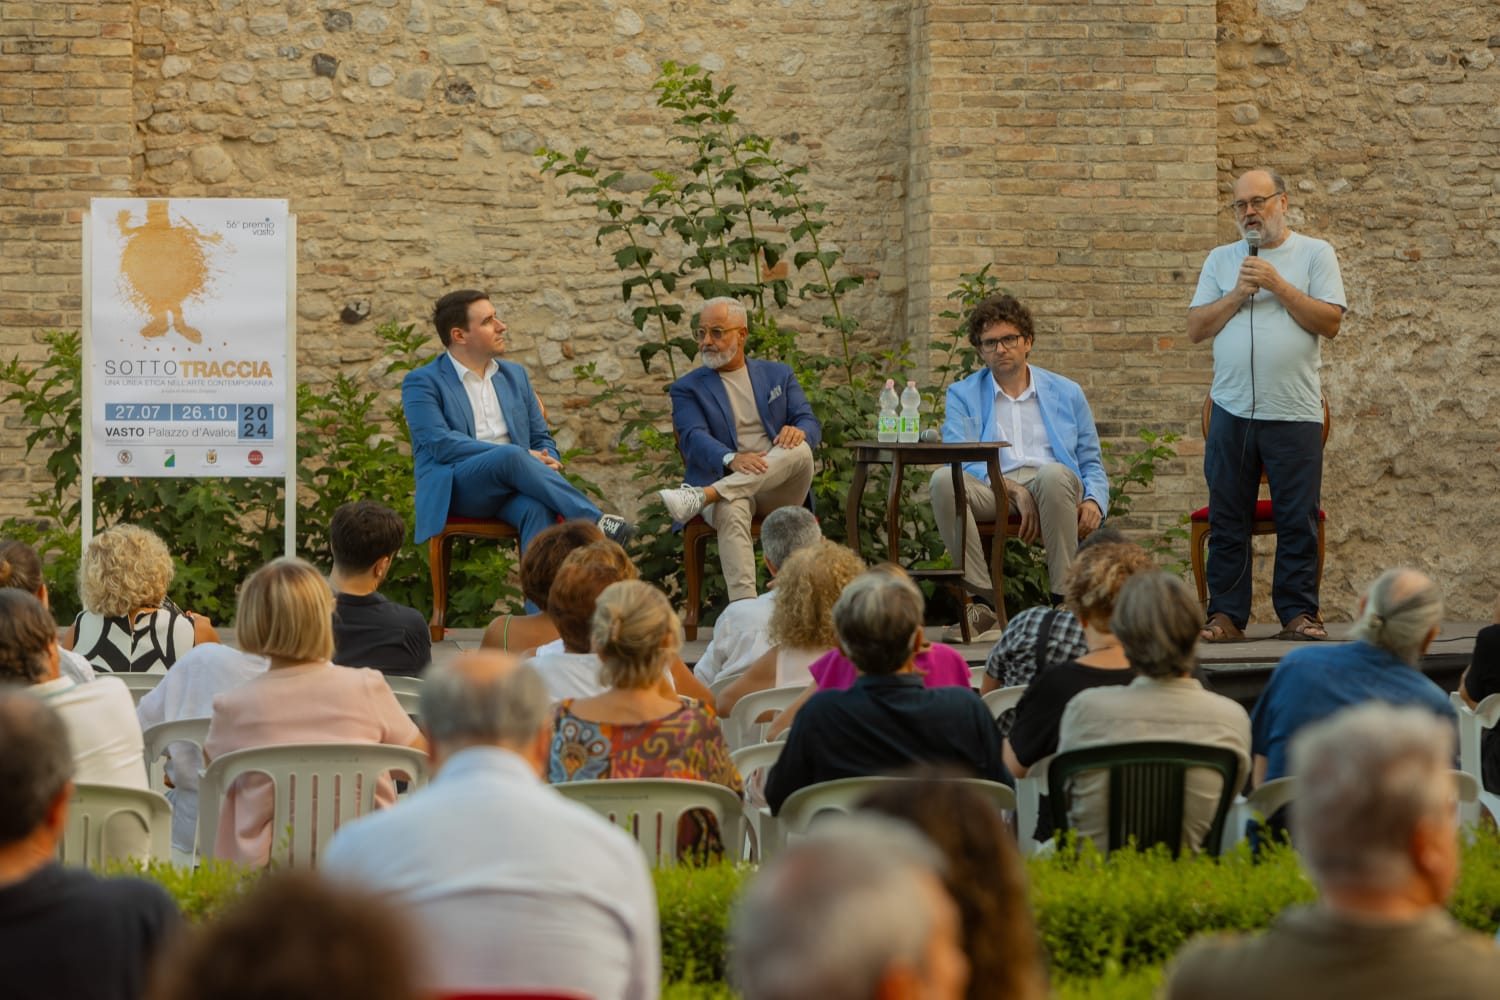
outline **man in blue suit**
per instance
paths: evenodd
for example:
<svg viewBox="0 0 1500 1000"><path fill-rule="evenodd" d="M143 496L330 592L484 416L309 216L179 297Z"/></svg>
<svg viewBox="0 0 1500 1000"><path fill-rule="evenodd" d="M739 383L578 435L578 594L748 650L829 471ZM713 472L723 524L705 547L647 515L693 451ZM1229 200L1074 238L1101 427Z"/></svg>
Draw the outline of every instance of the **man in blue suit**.
<svg viewBox="0 0 1500 1000"><path fill-rule="evenodd" d="M433 321L446 352L404 378L401 400L409 428L415 466L415 536L418 543L440 533L449 517L498 518L519 529L523 551L538 532L561 519L585 518L596 522L608 537L624 544L634 532L623 518L604 514L560 474L559 454L526 371L520 365L498 359L504 351L506 329L485 292L461 289L442 296L435 305Z"/></svg>
<svg viewBox="0 0 1500 1000"><path fill-rule="evenodd" d="M721 561L730 601L756 597L755 563L751 533L752 516L806 501L813 474L813 453L822 431L790 366L776 362L745 358L748 324L744 306L733 298L716 298L706 302L699 316L699 355L702 365L670 385L674 428L686 463L686 484L659 493L673 521L681 524L700 514L716 529Z"/></svg>
<svg viewBox="0 0 1500 1000"><path fill-rule="evenodd" d="M1011 295L996 295L979 302L968 319L968 335L986 368L952 385L947 392L943 439L950 442L996 440L1010 442L999 454L1009 511L1021 517L1019 536L1026 541L1044 541L1051 589L1057 601L1080 540L1098 527L1107 512L1109 488L1097 432L1083 390L1072 380L1027 363L1035 335L1030 311ZM965 587L977 596L990 594L992 586L974 518L996 518L996 493L981 462L965 466L966 528L964 547ZM957 521L952 474L946 467L934 474L930 485L935 521L950 553L957 553L961 526ZM981 602L967 608L972 632L984 633L996 625L994 611Z"/></svg>

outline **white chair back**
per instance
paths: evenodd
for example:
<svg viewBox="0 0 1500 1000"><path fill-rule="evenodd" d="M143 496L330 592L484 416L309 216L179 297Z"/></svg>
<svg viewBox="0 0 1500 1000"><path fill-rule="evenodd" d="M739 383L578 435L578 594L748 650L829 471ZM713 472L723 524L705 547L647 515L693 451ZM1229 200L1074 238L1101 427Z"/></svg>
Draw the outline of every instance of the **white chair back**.
<svg viewBox="0 0 1500 1000"><path fill-rule="evenodd" d="M421 677L403 676L398 676L386 674L384 678L404 711L411 717L420 718L420 695L423 681Z"/></svg>
<svg viewBox="0 0 1500 1000"><path fill-rule="evenodd" d="M1482 745L1484 732L1500 723L1500 694L1489 695L1471 710L1459 692L1452 692L1449 698L1457 713L1460 757L1460 769L1477 783L1477 794L1475 800L1460 802L1460 815L1462 824L1467 827L1477 826L1481 816L1481 808L1490 812L1500 822L1500 796L1483 790Z"/></svg>
<svg viewBox="0 0 1500 1000"><path fill-rule="evenodd" d="M754 773L758 771L768 771L778 760L785 745L785 741L774 741L753 744L731 751L731 759L748 788Z"/></svg>
<svg viewBox="0 0 1500 1000"><path fill-rule="evenodd" d="M736 703L731 714L722 718L726 741L731 751L763 741L769 723L756 723L756 718L765 712L775 713L784 709L797 699L807 688L806 683L768 689L749 694Z"/></svg>
<svg viewBox="0 0 1500 1000"><path fill-rule="evenodd" d="M1224 826L1221 842L1221 852L1231 851L1239 841L1246 838L1248 824L1253 818L1268 819L1297 797L1297 779L1293 776L1286 776L1261 784L1247 796L1238 796L1232 805Z"/></svg>
<svg viewBox="0 0 1500 1000"><path fill-rule="evenodd" d="M1027 689L1025 685L1016 685L993 690L983 696L983 700L992 715L998 722L1003 713L1012 709L1016 706Z"/></svg>
<svg viewBox="0 0 1500 1000"><path fill-rule="evenodd" d="M737 671L728 675L721 674L714 679L708 686L710 692L716 701L722 693L742 675L742 671Z"/></svg>
<svg viewBox="0 0 1500 1000"><path fill-rule="evenodd" d="M1017 778L1015 791L1017 803L1017 840L1024 854L1035 854L1041 849L1043 842L1037 840L1035 834L1040 813L1040 801L1048 786L1047 771L1055 754L1042 758L1029 767L1026 777ZM994 696L1012 688L990 693Z"/></svg>
<svg viewBox="0 0 1500 1000"><path fill-rule="evenodd" d="M840 779L811 785L798 790L786 799L774 821L763 832L762 850L766 854L774 853L786 843L788 836L806 834L819 816L829 812L839 814L850 812L859 801L872 791L895 782L930 780L900 777L869 776ZM1011 811L1017 808L1016 794L1010 787L1000 783L977 778L952 778L947 780L961 782L982 791L1000 811Z"/></svg>
<svg viewBox="0 0 1500 1000"><path fill-rule="evenodd" d="M166 673L122 672L115 672L98 675L118 678L124 682L133 699L134 703L138 705L143 698L160 683Z"/></svg>
<svg viewBox="0 0 1500 1000"><path fill-rule="evenodd" d="M326 744L294 744L246 749L227 753L213 761L203 773L199 785L198 855L211 857L224 801L233 782L242 775L259 773L268 776L274 784L271 859L280 866L314 867L322 850L341 824L373 811L378 777L390 771L403 777L415 788L425 784L429 760L424 753L409 747L361 743L334 743ZM290 827L290 838L283 834Z"/></svg>
<svg viewBox="0 0 1500 1000"><path fill-rule="evenodd" d="M562 795L588 807L628 833L636 839L651 866L670 867L676 865L679 825L685 813L696 809L705 810L714 817L727 853L736 854L744 842L744 815L740 796L721 785L705 781L658 778L636 778L565 782L552 786Z"/></svg>
<svg viewBox="0 0 1500 1000"><path fill-rule="evenodd" d="M983 681L985 674L985 669L984 665L970 667L971 688L977 691L979 690Z"/></svg>
<svg viewBox="0 0 1500 1000"><path fill-rule="evenodd" d="M59 859L63 864L98 868L113 860L171 860L171 804L161 795L152 791L121 786L80 783L75 785L58 851Z"/></svg>
<svg viewBox="0 0 1500 1000"><path fill-rule="evenodd" d="M144 755L150 786L153 791L164 794L167 789L165 782L165 753L170 744L179 742L192 743L200 754L196 761L179 761L179 766L191 767L195 773L202 768L201 752L204 745L211 720L207 717L172 720L154 725L143 731Z"/></svg>

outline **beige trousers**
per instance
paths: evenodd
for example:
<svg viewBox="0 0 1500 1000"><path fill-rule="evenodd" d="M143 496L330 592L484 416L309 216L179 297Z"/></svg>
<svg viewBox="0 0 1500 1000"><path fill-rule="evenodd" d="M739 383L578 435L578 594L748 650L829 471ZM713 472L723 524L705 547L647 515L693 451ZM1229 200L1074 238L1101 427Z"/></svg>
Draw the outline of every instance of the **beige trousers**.
<svg viewBox="0 0 1500 1000"><path fill-rule="evenodd" d="M1077 476L1062 463L1050 463L1038 469L1023 467L1008 474L1007 479L1025 486L1036 502L1052 592L1060 593L1067 573L1075 557L1078 543L1078 506L1082 498L1082 486ZM991 592L992 582L975 521L996 519L995 492L987 485L965 472L966 519L964 541L964 585L971 592L987 595ZM935 521L948 551L956 563L961 527L957 519L951 467L942 467L933 474L929 485ZM1017 507L1010 501L1007 513L1017 513Z"/></svg>
<svg viewBox="0 0 1500 1000"><path fill-rule="evenodd" d="M721 498L704 509L702 516L716 531L721 564L730 602L756 596L756 568L751 529L752 519L784 506L800 505L806 498L813 476L813 454L805 442L793 448L772 447L765 457L769 469L761 474L733 473L711 484Z"/></svg>

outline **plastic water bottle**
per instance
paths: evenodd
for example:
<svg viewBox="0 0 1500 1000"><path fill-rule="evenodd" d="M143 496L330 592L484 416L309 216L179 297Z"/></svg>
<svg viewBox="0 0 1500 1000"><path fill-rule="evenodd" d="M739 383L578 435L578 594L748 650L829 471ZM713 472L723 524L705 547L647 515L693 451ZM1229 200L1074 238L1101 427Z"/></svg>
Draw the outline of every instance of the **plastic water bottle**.
<svg viewBox="0 0 1500 1000"><path fill-rule="evenodd" d="M896 442L900 431L900 421L897 414L898 396L896 392L894 379L887 379L879 397L879 410L877 440L883 442Z"/></svg>
<svg viewBox="0 0 1500 1000"><path fill-rule="evenodd" d="M919 413L920 397L914 380L909 380L900 398L901 407L900 414L900 428L898 440L903 443L915 443L919 440L920 422Z"/></svg>

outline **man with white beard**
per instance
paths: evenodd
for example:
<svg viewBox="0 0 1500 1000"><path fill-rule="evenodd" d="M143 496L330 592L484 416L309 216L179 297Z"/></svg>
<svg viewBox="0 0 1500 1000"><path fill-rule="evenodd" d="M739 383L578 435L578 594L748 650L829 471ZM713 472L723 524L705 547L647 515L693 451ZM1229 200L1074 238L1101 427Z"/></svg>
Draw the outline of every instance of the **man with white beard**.
<svg viewBox="0 0 1500 1000"><path fill-rule="evenodd" d="M717 531L720 556L730 601L756 597L755 563L751 531L752 517L806 501L813 476L813 450L820 440L821 428L791 367L778 362L746 359L748 325L745 307L733 298L714 298L705 303L699 317L699 355L702 365L670 385L674 428L686 465L686 481L681 487L660 490L660 497L673 521L680 525L701 514Z"/></svg>

